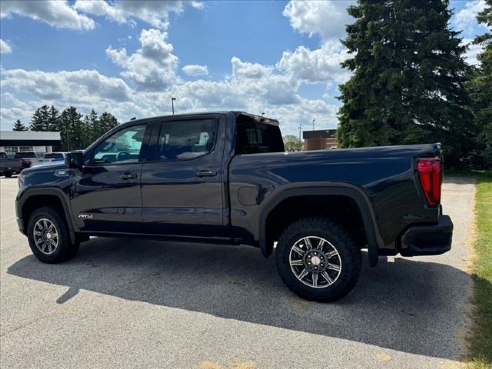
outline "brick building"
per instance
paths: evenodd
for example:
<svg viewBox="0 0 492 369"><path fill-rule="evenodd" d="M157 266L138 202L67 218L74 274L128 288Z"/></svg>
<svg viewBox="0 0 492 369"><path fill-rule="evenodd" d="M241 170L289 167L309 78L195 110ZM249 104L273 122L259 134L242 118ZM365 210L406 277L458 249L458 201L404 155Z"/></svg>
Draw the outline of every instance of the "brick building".
<svg viewBox="0 0 492 369"><path fill-rule="evenodd" d="M336 129L330 129L324 130L303 131L304 147L304 151L311 150L315 150L332 149L337 147Z"/></svg>

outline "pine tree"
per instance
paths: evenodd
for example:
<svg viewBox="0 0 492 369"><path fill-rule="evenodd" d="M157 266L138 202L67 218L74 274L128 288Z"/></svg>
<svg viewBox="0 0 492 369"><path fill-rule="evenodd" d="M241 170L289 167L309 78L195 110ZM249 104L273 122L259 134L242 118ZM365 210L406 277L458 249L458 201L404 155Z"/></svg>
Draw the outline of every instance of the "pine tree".
<svg viewBox="0 0 492 369"><path fill-rule="evenodd" d="M468 68L462 57L467 48L460 45L458 34L447 27L451 16L447 0L399 0L383 1L359 0L357 5L348 8L349 14L356 18L354 23L346 27L347 37L343 42L354 56L341 65L354 73L349 81L342 85L340 100L344 103L339 112L340 124L337 134L340 145L346 147L404 144L438 142L443 142L448 163L458 165L460 157L468 154L472 146L472 139L476 132L471 112L466 108L469 102L467 93L463 86Z"/></svg>
<svg viewBox="0 0 492 369"><path fill-rule="evenodd" d="M58 110L52 105L49 109L48 114L48 126L50 131L54 131L55 132L60 130L60 115Z"/></svg>
<svg viewBox="0 0 492 369"><path fill-rule="evenodd" d="M27 131L28 129L28 127L27 127L23 124L21 122L18 118L15 123L14 121L13 127L13 131Z"/></svg>
<svg viewBox="0 0 492 369"><path fill-rule="evenodd" d="M94 109L92 109L89 115L86 115L84 119L84 128L86 132L84 139L85 139L86 146L88 146L98 138L99 138L101 134L99 134L100 129L99 126L99 117L97 113L96 113Z"/></svg>
<svg viewBox="0 0 492 369"><path fill-rule="evenodd" d="M85 148L83 140L83 129L82 114L78 113L76 107L70 106L63 111L60 116L60 132L62 143L62 150L67 151L76 150Z"/></svg>
<svg viewBox="0 0 492 369"><path fill-rule="evenodd" d="M99 120L98 137L104 134L115 127L119 124L116 118L110 113L105 112L100 116Z"/></svg>
<svg viewBox="0 0 492 369"><path fill-rule="evenodd" d="M472 106L476 122L479 127L480 131L476 141L477 147L477 154L475 158L476 162L474 164L479 167L485 167L492 168L492 71L492 33L490 31L475 38L474 43L484 45L484 50L477 57L480 63L479 67L475 69L470 80L467 85L472 102ZM486 7L477 17L478 21L492 28L492 0L487 0Z"/></svg>
<svg viewBox="0 0 492 369"><path fill-rule="evenodd" d="M36 109L31 119L30 130L33 131L50 131L49 120L49 109L47 105L44 105Z"/></svg>

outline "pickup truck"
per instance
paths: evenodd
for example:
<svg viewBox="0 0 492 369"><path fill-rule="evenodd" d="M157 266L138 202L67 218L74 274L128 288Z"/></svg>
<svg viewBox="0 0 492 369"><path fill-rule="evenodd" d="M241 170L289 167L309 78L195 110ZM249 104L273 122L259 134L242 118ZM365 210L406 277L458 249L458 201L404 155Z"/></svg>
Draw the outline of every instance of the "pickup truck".
<svg viewBox="0 0 492 369"><path fill-rule="evenodd" d="M444 215L440 203L443 163L439 144L314 151L285 153L278 120L240 112L220 112L166 116L132 121L115 127L83 151L69 153L66 163L27 169L20 174L16 206L17 220L20 231L26 235L33 254L44 263L59 263L74 256L80 244L91 236L147 237L188 242L217 243L258 247L265 257L274 254L279 274L289 289L303 298L323 302L340 299L351 291L358 280L361 268L362 250L366 248L370 265L375 266L380 255L435 255L450 251L453 227L450 217Z"/></svg>
<svg viewBox="0 0 492 369"><path fill-rule="evenodd" d="M0 176L2 175L6 177L11 177L13 173L14 174L19 173L22 169L19 160L12 158L11 158L4 152L0 152Z"/></svg>
<svg viewBox="0 0 492 369"><path fill-rule="evenodd" d="M44 153L40 152L28 151L24 151L26 152L18 152L15 154L15 158L19 160L22 169L28 168L39 164L44 162L48 162L51 160L45 160L44 157Z"/></svg>

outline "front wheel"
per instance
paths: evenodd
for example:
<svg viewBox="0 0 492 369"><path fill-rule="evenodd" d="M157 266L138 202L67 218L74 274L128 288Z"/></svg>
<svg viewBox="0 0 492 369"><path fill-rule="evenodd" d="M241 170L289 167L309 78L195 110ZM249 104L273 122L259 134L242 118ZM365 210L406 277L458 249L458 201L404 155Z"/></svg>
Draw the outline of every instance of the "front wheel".
<svg viewBox="0 0 492 369"><path fill-rule="evenodd" d="M306 299L321 302L335 301L347 295L354 287L359 277L361 266L361 252L349 234L339 225L325 218L303 218L289 225L282 234L278 242L276 252L276 264L284 283L295 293L299 296Z"/></svg>
<svg viewBox="0 0 492 369"><path fill-rule="evenodd" d="M43 207L34 211L29 220L27 232L30 247L36 258L43 262L52 264L62 262L74 256L78 249L78 242L74 244L71 241L68 228L64 220L58 212L54 208L48 207Z"/></svg>

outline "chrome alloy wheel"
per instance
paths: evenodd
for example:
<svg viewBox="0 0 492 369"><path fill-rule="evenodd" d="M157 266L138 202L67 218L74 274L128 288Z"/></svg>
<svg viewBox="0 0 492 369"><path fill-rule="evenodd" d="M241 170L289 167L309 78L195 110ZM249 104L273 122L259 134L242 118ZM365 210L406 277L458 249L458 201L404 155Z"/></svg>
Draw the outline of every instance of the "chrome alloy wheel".
<svg viewBox="0 0 492 369"><path fill-rule="evenodd" d="M58 232L53 222L45 218L41 218L35 223L33 231L33 236L35 244L39 251L46 255L49 255L54 253L58 246L59 241L59 237Z"/></svg>
<svg viewBox="0 0 492 369"><path fill-rule="evenodd" d="M290 250L289 261L291 269L297 279L307 286L315 288L325 288L333 284L340 276L342 269L342 263L341 258L336 248L326 239L314 236L307 236L298 240Z"/></svg>

